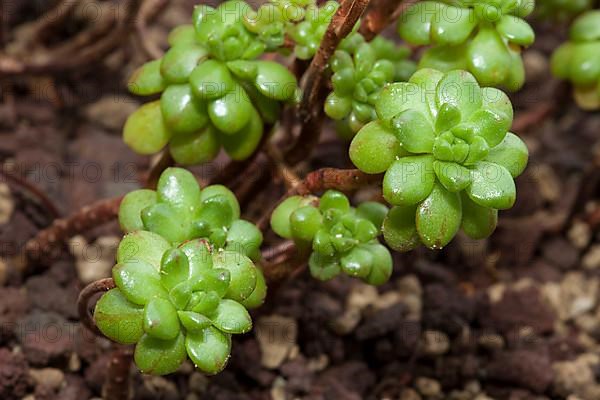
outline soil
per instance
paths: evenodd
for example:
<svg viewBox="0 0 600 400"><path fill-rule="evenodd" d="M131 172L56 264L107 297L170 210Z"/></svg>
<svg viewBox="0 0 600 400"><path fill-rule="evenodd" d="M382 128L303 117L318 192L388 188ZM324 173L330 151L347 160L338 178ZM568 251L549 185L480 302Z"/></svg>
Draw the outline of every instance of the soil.
<svg viewBox="0 0 600 400"><path fill-rule="evenodd" d="M287 399L333 400L492 399L528 400L557 399L600 400L600 197L600 114L582 111L573 104L568 86L552 78L548 67L550 51L565 38L566 24L535 21L538 42L524 53L528 82L524 89L512 96L521 135L531 151L529 169L517 180L518 202L512 210L501 213L499 227L490 239L475 242L460 236L441 252L422 250L395 256L395 271L389 283L376 289L344 277L325 283L317 282L304 272L271 288L267 303L253 314L255 330L234 340L233 357L224 373L206 378L186 363L178 373L165 377L142 376L131 368L134 399L282 400ZM0 399L80 400L101 396L112 344L88 332L79 322L76 306L77 294L86 282L108 276L120 232L114 221L82 234L57 253L27 267L19 248L58 215L65 216L97 200L118 196L141 185L150 164L149 158L136 155L121 142L120 131L126 116L142 101L127 94L125 80L132 70L146 59L137 41L130 38L100 62L66 73L3 79L3 102L0 106L0 157L3 177L0 188ZM164 47L168 29L190 19L192 1L172 1L149 26L143 39ZM302 165L304 172L323 166L349 167L344 145L328 131L313 158ZM4 41L15 40L15 28L41 15L49 4L32 0L19 3L4 21ZM255 221L266 201L273 202L283 191L281 183L271 178L266 191L248 200L244 217ZM47 39L55 44L68 39L79 27L66 22ZM223 164L220 158L214 165L194 169L201 176L208 179ZM362 191L356 197L370 197L373 193ZM267 244L276 243L273 235L267 235Z"/></svg>

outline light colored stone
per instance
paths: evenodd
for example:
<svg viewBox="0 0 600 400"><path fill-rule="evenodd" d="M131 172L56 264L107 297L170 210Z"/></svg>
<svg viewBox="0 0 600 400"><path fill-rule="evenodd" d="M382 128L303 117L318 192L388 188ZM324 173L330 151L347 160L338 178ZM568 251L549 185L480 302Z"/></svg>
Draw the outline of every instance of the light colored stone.
<svg viewBox="0 0 600 400"><path fill-rule="evenodd" d="M598 354L586 353L571 361L557 362L553 364L553 369L555 374L554 383L554 389L557 394L561 396L575 395L580 397L585 400L594 400L600 398L600 386L596 381L594 371L600 361Z"/></svg>
<svg viewBox="0 0 600 400"><path fill-rule="evenodd" d="M589 243L591 239L592 233L590 228L588 224L578 220L573 223L567 234L570 241L573 245L579 249L584 249Z"/></svg>
<svg viewBox="0 0 600 400"><path fill-rule="evenodd" d="M272 400L286 400L286 394L285 390L286 384L287 383L283 377L279 376L274 381L270 391L271 396Z"/></svg>
<svg viewBox="0 0 600 400"><path fill-rule="evenodd" d="M483 333L478 339L478 344L482 347L489 350L499 350L505 347L505 340L501 335L493 333Z"/></svg>
<svg viewBox="0 0 600 400"><path fill-rule="evenodd" d="M9 186L5 183L0 183L0 224L5 224L9 222L11 218L14 211L14 207L15 207L11 192Z"/></svg>
<svg viewBox="0 0 600 400"><path fill-rule="evenodd" d="M400 396L400 400L421 400L422 398L417 391L411 388L404 388L401 393Z"/></svg>
<svg viewBox="0 0 600 400"><path fill-rule="evenodd" d="M423 348L424 353L429 355L433 355L435 356L445 354L449 350L450 346L450 341L448 337L444 332L432 330L426 330L422 335L421 340Z"/></svg>
<svg viewBox="0 0 600 400"><path fill-rule="evenodd" d="M56 390L60 388L64 382L65 377L63 372L61 370L53 368L44 368L42 369L30 369L30 375L37 385L42 385L52 389Z"/></svg>
<svg viewBox="0 0 600 400"><path fill-rule="evenodd" d="M73 352L70 357L69 360L68 367L69 371L74 372L78 372L81 368L81 361L77 353Z"/></svg>
<svg viewBox="0 0 600 400"><path fill-rule="evenodd" d="M583 257L582 262L582 266L587 269L592 270L600 268L600 245L593 245L587 252Z"/></svg>
<svg viewBox="0 0 600 400"><path fill-rule="evenodd" d="M560 283L551 282L547 283L542 286L542 292L545 298L552 306L556 311L560 319L564 321L571 319L590 311L595 307L600 287L600 283L596 277L586 277L582 272L568 272Z"/></svg>
<svg viewBox="0 0 600 400"><path fill-rule="evenodd" d="M86 239L79 235L72 238L69 243L70 250L76 260L75 264L79 279L82 283L87 284L100 279L106 278L111 276L111 270L115 263L116 250L121 239L115 236L106 236L98 238L93 244L88 244Z"/></svg>
<svg viewBox="0 0 600 400"><path fill-rule="evenodd" d="M441 384L436 380L431 378L423 377L418 377L415 382L415 386L420 393L424 396L429 397L436 397L441 395Z"/></svg>
<svg viewBox="0 0 600 400"><path fill-rule="evenodd" d="M279 367L289 356L296 343L297 337L297 322L293 319L277 315L260 317L256 322L254 332L260 347L262 354L261 364L266 368L274 369Z"/></svg>

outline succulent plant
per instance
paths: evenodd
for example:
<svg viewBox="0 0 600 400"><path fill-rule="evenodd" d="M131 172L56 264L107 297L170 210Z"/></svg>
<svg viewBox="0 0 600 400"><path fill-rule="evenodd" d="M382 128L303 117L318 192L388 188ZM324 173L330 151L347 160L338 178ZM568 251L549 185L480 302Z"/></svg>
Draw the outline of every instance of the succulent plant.
<svg viewBox="0 0 600 400"><path fill-rule="evenodd" d="M593 10L585 13L576 19L570 29L569 41L557 48L552 57L552 72L558 77L568 80L573 83L576 102L584 109L593 110L600 108L600 10Z"/></svg>
<svg viewBox="0 0 600 400"><path fill-rule="evenodd" d="M520 54L521 48L532 44L535 36L533 30L523 18L532 12L535 4L533 0L475 0L451 1L421 1L410 6L400 19L398 26L398 32L403 39L414 45L432 45L421 57L419 68L434 68L445 72L455 69L469 70L477 79L480 84L486 86L501 86L512 91L519 89L524 84L524 68Z"/></svg>
<svg viewBox="0 0 600 400"><path fill-rule="evenodd" d="M232 334L244 333L251 329L252 323L247 308L257 307L263 302L266 292L264 276L251 259L258 260L262 234L253 224L239 219L239 206L233 194L223 186L209 186L201 190L192 174L180 168L169 168L161 175L157 191L143 189L129 193L123 200L119 212L119 221L126 234L118 246L117 263L112 272L116 287L103 295L96 305L94 318L100 331L112 340L124 344L136 344L134 358L137 365L143 373L162 375L175 372L188 356L201 371L213 374L223 369L230 355Z"/></svg>
<svg viewBox="0 0 600 400"><path fill-rule="evenodd" d="M361 127L375 119L376 115L374 105L377 100L382 89L385 85L403 77L407 79L415 69L415 64L406 59L410 53L409 49L395 46L392 42L380 37L372 42L366 42L362 35L355 33L341 42L330 63L333 74L331 79L333 90L326 99L325 106L325 111L328 116L337 121L337 131L343 137L351 138Z"/></svg>
<svg viewBox="0 0 600 400"><path fill-rule="evenodd" d="M525 169L528 157L527 147L517 136L509 132L513 116L512 106L507 96L497 88L481 88L474 77L469 72L457 70L446 73L431 69L420 69L405 83L395 83L385 87L376 104L377 119L361 129L351 143L350 156L354 164L362 171L371 174L385 173L383 181L383 196L393 206L383 224L384 238L391 248L400 251L408 251L422 243L430 248L439 249L448 244L461 227L468 236L479 239L488 236L495 230L498 210L510 208L515 203L516 193L514 179Z"/></svg>
<svg viewBox="0 0 600 400"><path fill-rule="evenodd" d="M351 207L348 198L339 191L329 190L320 199L313 196L292 196L283 201L274 211L271 218L271 226L278 235L295 241L298 247L310 251L309 266L312 276L321 280L330 280L341 273L361 279L370 284L379 285L387 282L391 274L393 264L389 250L378 242L377 237L380 233L381 224L388 210L383 204L372 202L361 203L357 208Z"/></svg>
<svg viewBox="0 0 600 400"><path fill-rule="evenodd" d="M246 3L238 0L229 0L215 9L205 5L196 6L193 17L193 25L181 26L174 29L169 36L170 48L162 59L149 62L140 67L130 79L129 88L136 95L153 95L162 93L160 100L153 101L142 106L130 116L124 128L124 140L135 151L142 154L152 154L159 151L168 144L172 156L179 163L185 165L199 164L213 159L222 147L234 160L243 160L252 154L261 141L265 123L272 123L277 120L281 103L295 101L297 94L297 82L293 74L284 66L276 62L256 59L269 47L256 34L248 30L243 19L251 10Z"/></svg>
<svg viewBox="0 0 600 400"><path fill-rule="evenodd" d="M566 19L577 15L593 7L595 0L537 0L536 13L545 18L551 18Z"/></svg>

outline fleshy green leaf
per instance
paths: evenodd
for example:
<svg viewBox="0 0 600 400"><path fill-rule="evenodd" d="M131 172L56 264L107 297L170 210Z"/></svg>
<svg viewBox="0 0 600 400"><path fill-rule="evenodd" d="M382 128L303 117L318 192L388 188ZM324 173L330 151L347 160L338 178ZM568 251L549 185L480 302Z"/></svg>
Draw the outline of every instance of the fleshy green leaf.
<svg viewBox="0 0 600 400"><path fill-rule="evenodd" d="M122 264L118 264L113 267L112 274L116 285L130 302L140 305L145 305L152 299L156 297L166 298L167 294L160 282L160 277L159 273L155 267L142 261L132 261Z"/></svg>
<svg viewBox="0 0 600 400"><path fill-rule="evenodd" d="M293 238L305 241L311 241L316 233L322 225L322 215L316 207L312 206L305 206L295 210L290 216L291 231Z"/></svg>
<svg viewBox="0 0 600 400"><path fill-rule="evenodd" d="M122 344L132 344L137 342L143 334L143 316L144 308L131 302L126 299L117 287L105 293L97 302L94 313L94 321L102 333L110 339Z"/></svg>
<svg viewBox="0 0 600 400"><path fill-rule="evenodd" d="M436 16L431 22L431 37L434 42L438 44L449 45L457 45L466 41L477 24L477 19L475 17L472 9L459 7L449 6L439 3L437 7L438 12Z"/></svg>
<svg viewBox="0 0 600 400"><path fill-rule="evenodd" d="M161 275L161 281L164 287L169 290L171 289L180 283L187 280L190 276L190 268L187 256L183 250L179 248L174 248L167 251L163 256L161 263L160 273Z"/></svg>
<svg viewBox="0 0 600 400"><path fill-rule="evenodd" d="M229 289L231 281L231 272L227 269L215 266L215 268L203 271L192 278L192 287L193 291L200 291L209 293L212 292L217 293L220 298L226 295Z"/></svg>
<svg viewBox="0 0 600 400"><path fill-rule="evenodd" d="M421 87L424 93L424 97L423 100L427 103L429 112L428 116L431 121L433 121L437 118L438 108L436 102L436 88L444 76L444 73L436 69L426 68L420 68L410 77L409 82Z"/></svg>
<svg viewBox="0 0 600 400"><path fill-rule="evenodd" d="M126 232L131 232L145 228L141 219L141 211L145 208L155 204L157 200L156 191L145 189L141 189L128 193L123 199L120 205L118 218L122 230Z"/></svg>
<svg viewBox="0 0 600 400"><path fill-rule="evenodd" d="M257 110L253 106L250 111L251 115L247 125L245 126L239 131L235 133L226 135L221 135L220 141L228 155L234 160L244 160L251 156L257 149L262 139L264 124Z"/></svg>
<svg viewBox="0 0 600 400"><path fill-rule="evenodd" d="M221 145L217 137L215 128L210 123L202 130L189 134L180 134L173 137L170 142L170 152L173 158L178 164L187 165L191 165L202 164L212 160L218 155Z"/></svg>
<svg viewBox="0 0 600 400"><path fill-rule="evenodd" d="M161 59L146 63L136 70L129 79L128 84L128 88L131 93L142 96L146 96L160 93L167 87L160 72Z"/></svg>
<svg viewBox="0 0 600 400"><path fill-rule="evenodd" d="M418 206L416 214L416 225L419 236L424 244L431 249L440 249L449 243L459 230L462 219L462 213L461 202L459 194L448 192L441 184L436 184L428 197Z"/></svg>
<svg viewBox="0 0 600 400"><path fill-rule="evenodd" d="M393 259L388 249L384 246L378 243L364 244L362 247L370 252L373 260L373 264L370 272L365 280L368 284L376 286L382 285L388 281L392 273L393 267Z"/></svg>
<svg viewBox="0 0 600 400"><path fill-rule="evenodd" d="M461 227L465 234L471 238L476 240L483 239L491 235L496 228L498 216L498 211L494 209L483 207L475 203L464 193L461 195L463 219Z"/></svg>
<svg viewBox="0 0 600 400"><path fill-rule="evenodd" d="M298 196L296 195L287 198L276 207L271 216L270 223L273 230L276 234L284 238L290 239L293 238L290 223L290 215L297 209L311 203L316 198Z"/></svg>
<svg viewBox="0 0 600 400"><path fill-rule="evenodd" d="M437 177L441 184L448 190L452 192L456 192L461 191L467 187L471 182L471 171L459 164L452 162L434 161L433 166Z"/></svg>
<svg viewBox="0 0 600 400"><path fill-rule="evenodd" d="M180 326L177 311L169 300L161 298L154 298L149 301L144 310L144 331L149 335L157 339L166 340L176 339L180 332Z"/></svg>
<svg viewBox="0 0 600 400"><path fill-rule="evenodd" d="M498 113L487 109L480 109L471 116L470 124L475 128L475 133L480 136L483 137L490 147L493 147L499 144L504 138L512 122L509 118L502 113Z"/></svg>
<svg viewBox="0 0 600 400"><path fill-rule="evenodd" d="M191 311L205 315L209 315L211 313L216 309L220 302L221 298L217 292L211 291L208 292L201 291L197 292L194 292L190 301L188 307Z"/></svg>
<svg viewBox="0 0 600 400"><path fill-rule="evenodd" d="M462 116L463 120L468 119L474 112L480 108L482 104L481 91L480 87L475 77L468 72L456 70L446 73L438 84L436 90L436 98L438 108L445 104L449 104L458 110Z"/></svg>
<svg viewBox="0 0 600 400"><path fill-rule="evenodd" d="M456 46L447 46L443 45L430 47L423 54L419 61L418 67L421 68L433 69L446 72L459 69L464 70L468 67L466 56L467 52L467 44Z"/></svg>
<svg viewBox="0 0 600 400"><path fill-rule="evenodd" d="M411 109L426 115L429 111L429 106L422 100L426 97L423 88L413 83L405 82L389 84L382 90L376 105L377 115L384 124L390 126L391 120L399 113L406 110Z"/></svg>
<svg viewBox="0 0 600 400"><path fill-rule="evenodd" d="M196 214L196 218L208 224L212 229L219 228L228 228L233 221L233 211L231 208L228 198L222 195L216 195L203 200L199 209Z"/></svg>
<svg viewBox="0 0 600 400"><path fill-rule="evenodd" d="M189 134L194 133L205 127L209 120L206 109L206 105L198 101L192 94L191 87L187 84L182 84L178 85L170 85L163 93L161 97L161 110L164 121L170 131L176 134Z"/></svg>
<svg viewBox="0 0 600 400"><path fill-rule="evenodd" d="M245 307L238 302L228 299L222 299L214 312L210 317L214 326L225 333L240 334L248 332L252 327L252 320Z"/></svg>
<svg viewBox="0 0 600 400"><path fill-rule="evenodd" d="M220 98L210 101L208 105L208 113L213 124L222 132L226 134L233 134L243 129L250 121L255 110L245 90L240 85L236 85L234 89Z"/></svg>
<svg viewBox="0 0 600 400"><path fill-rule="evenodd" d="M403 149L413 153L429 153L432 151L435 134L433 127L429 119L423 113L410 109L402 112L395 116L392 121L392 126Z"/></svg>
<svg viewBox="0 0 600 400"><path fill-rule="evenodd" d="M159 152L168 142L171 137L171 133L165 125L160 107L160 101L153 101L143 105L132 114L128 118L123 129L123 140L129 147L139 154L148 155Z"/></svg>
<svg viewBox="0 0 600 400"><path fill-rule="evenodd" d="M226 251L221 251L213 255L213 260L214 268L221 268L229 271L231 276L230 284L225 297L229 298L238 302L242 302L252 294L256 286L256 268L249 258L236 252Z"/></svg>
<svg viewBox="0 0 600 400"><path fill-rule="evenodd" d="M199 332L212 325L212 321L204 315L195 312L189 311L178 311L178 316L181 323L185 328L189 332Z"/></svg>
<svg viewBox="0 0 600 400"><path fill-rule="evenodd" d="M194 26L185 24L175 27L169 34L167 39L169 46L174 46L184 44L188 44L195 43L195 33Z"/></svg>
<svg viewBox="0 0 600 400"><path fill-rule="evenodd" d="M527 165L528 159L528 150L526 145L519 137L514 134L509 132L501 143L491 149L485 160L505 167L510 173L513 178L515 178L521 174Z"/></svg>
<svg viewBox="0 0 600 400"><path fill-rule="evenodd" d="M242 302L241 303L244 307L248 309L252 309L257 308L262 305L266 297L267 293L267 287L265 278L263 272L258 266L256 269L256 285L254 290L251 295Z"/></svg>
<svg viewBox="0 0 600 400"><path fill-rule="evenodd" d="M439 9L439 3L432 1L421 1L410 6L400 17L398 25L398 32L404 40L414 45L425 45L430 44L431 21L437 15L431 11Z"/></svg>
<svg viewBox="0 0 600 400"><path fill-rule="evenodd" d="M139 230L129 233L123 238L119 244L117 251L117 263L124 264L133 261L142 261L152 265L158 272L164 252L171 248L171 244L159 235L152 232Z"/></svg>
<svg viewBox="0 0 600 400"><path fill-rule="evenodd" d="M230 356L231 346L231 338L229 334L222 333L217 329L213 327L208 327L201 331L197 332L189 332L185 341L185 345L189 357L198 369L208 374L216 374L224 369Z"/></svg>
<svg viewBox="0 0 600 400"><path fill-rule="evenodd" d="M375 226L377 230L381 229L383 222L389 210L384 204L378 202L370 201L361 203L356 209L356 215L369 221Z"/></svg>
<svg viewBox="0 0 600 400"><path fill-rule="evenodd" d="M327 190L321 197L319 201L319 210L322 212L332 209L338 210L343 213L350 211L350 203L347 196L340 192L335 190Z"/></svg>
<svg viewBox="0 0 600 400"><path fill-rule="evenodd" d="M204 188L201 193L201 200L202 202L211 197L219 195L224 197L228 199L229 205L233 211L234 219L239 219L240 215L240 207L236 197L234 193L229 189L223 185L215 184L216 185L211 185Z"/></svg>
<svg viewBox="0 0 600 400"><path fill-rule="evenodd" d="M469 44L467 48L469 69L476 77L478 82L483 86L493 86L505 81L508 75L511 62L509 51L499 35L495 29L491 27L481 27L479 32Z"/></svg>
<svg viewBox="0 0 600 400"><path fill-rule="evenodd" d="M189 213L193 212L199 206L201 201L200 188L193 174L185 169L181 168L167 168L160 176L157 187L157 193L159 201L169 204L173 208Z"/></svg>
<svg viewBox="0 0 600 400"><path fill-rule="evenodd" d="M396 158L400 150L400 143L394 134L389 129L385 128L378 122L374 121L364 126L356 135L352 141L349 152L350 157L355 166L364 172L372 174L385 172L390 166Z"/></svg>
<svg viewBox="0 0 600 400"><path fill-rule="evenodd" d="M260 259L260 254L259 249L263 240L262 232L254 224L244 220L234 220L227 232L226 250L231 250L239 252L254 260Z"/></svg>
<svg viewBox="0 0 600 400"><path fill-rule="evenodd" d="M270 61L256 61L258 72L255 81L255 86L264 96L279 101L287 101L292 100L295 96L297 85L296 77L284 66L278 63Z"/></svg>
<svg viewBox="0 0 600 400"><path fill-rule="evenodd" d="M581 15L572 25L570 31L570 36L572 40L581 42L586 41L600 40L600 10L592 10Z"/></svg>
<svg viewBox="0 0 600 400"><path fill-rule="evenodd" d="M325 281L333 278L340 274L341 270L339 263L335 258L315 252L312 252L308 262L310 271L312 276L317 279Z"/></svg>
<svg viewBox="0 0 600 400"><path fill-rule="evenodd" d="M171 243L179 243L189 238L191 226L189 214L185 214L183 210L179 212L168 204L162 203L157 203L148 207L142 211L141 216L146 230L157 233Z"/></svg>
<svg viewBox="0 0 600 400"><path fill-rule="evenodd" d="M518 44L518 45L527 46L531 45L535 39L535 33L529 24L523 19L510 15L504 15L496 26L497 31L510 42Z"/></svg>
<svg viewBox="0 0 600 400"><path fill-rule="evenodd" d="M476 164L472 171L472 183L467 189L467 193L472 200L481 206L491 208L503 210L512 207L516 199L516 190L513 178L508 170L504 167L498 164L483 161Z"/></svg>
<svg viewBox="0 0 600 400"><path fill-rule="evenodd" d="M360 278L366 278L370 274L373 263L373 255L367 250L360 247L356 247L341 258L340 263L342 270L349 276Z"/></svg>
<svg viewBox="0 0 600 400"><path fill-rule="evenodd" d="M413 156L403 157L393 163L384 176L383 185L383 196L390 204L397 205L411 205L423 200L431 193L435 180L435 174L433 168L433 157L430 155L422 155L420 156Z"/></svg>
<svg viewBox="0 0 600 400"><path fill-rule="evenodd" d="M385 241L393 250L401 252L406 252L418 247L421 242L416 227L416 215L417 205L407 207L401 206L391 208L383 223L382 229Z"/></svg>
<svg viewBox="0 0 600 400"><path fill-rule="evenodd" d="M191 74L189 80L192 90L196 97L201 101L205 101L217 99L222 97L227 93L233 90L236 85L234 80L229 70L225 64L216 60L206 60L196 67Z"/></svg>
<svg viewBox="0 0 600 400"><path fill-rule="evenodd" d="M185 344L186 340L184 335L181 332L175 339L169 340L162 340L154 338L147 334L143 336L136 346L134 356L135 363L142 373L156 375L164 375L176 372L186 358L186 348Z"/></svg>
<svg viewBox="0 0 600 400"><path fill-rule="evenodd" d="M185 254L188 260L190 272L190 278L199 275L201 272L212 268L212 257L208 243L205 239L194 239L184 243L179 247Z"/></svg>
<svg viewBox="0 0 600 400"><path fill-rule="evenodd" d="M168 83L186 83L190 77L192 72L202 60L208 56L207 50L198 44L194 43L190 44L183 43L169 49L163 57L160 69L163 77Z"/></svg>

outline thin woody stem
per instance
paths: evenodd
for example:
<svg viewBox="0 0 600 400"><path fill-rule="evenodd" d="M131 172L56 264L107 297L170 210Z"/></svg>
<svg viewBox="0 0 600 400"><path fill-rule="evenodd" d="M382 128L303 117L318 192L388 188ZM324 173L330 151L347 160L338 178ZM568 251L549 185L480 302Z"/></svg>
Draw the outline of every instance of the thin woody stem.
<svg viewBox="0 0 600 400"><path fill-rule="evenodd" d="M369 4L370 0L345 0L331 20L320 47L303 77L302 89L303 97L298 110L299 120L301 124L301 131L293 146L286 155L289 164L294 165L303 160L318 142L321 130L322 108L319 99L325 81L325 72L331 57L340 43L352 30L354 26Z"/></svg>
<svg viewBox="0 0 600 400"><path fill-rule="evenodd" d="M77 302L79 316L82 323L92 332L98 335L102 335L95 323L93 317L90 312L89 301L96 295L100 293L104 293L116 287L113 278L106 278L95 281L86 286L80 293Z"/></svg>
<svg viewBox="0 0 600 400"><path fill-rule="evenodd" d="M27 242L24 247L24 251L29 259L39 261L42 257L46 260L51 257L55 250L69 239L79 233L83 232L110 221L117 216L119 207L122 197L111 198L113 199L102 200L92 204L83 208L66 218L62 219L57 219L47 228L41 231L34 237Z"/></svg>
<svg viewBox="0 0 600 400"><path fill-rule="evenodd" d="M368 41L373 39L391 23L400 17L407 8L419 0L372 0L370 5L362 21L359 31Z"/></svg>

